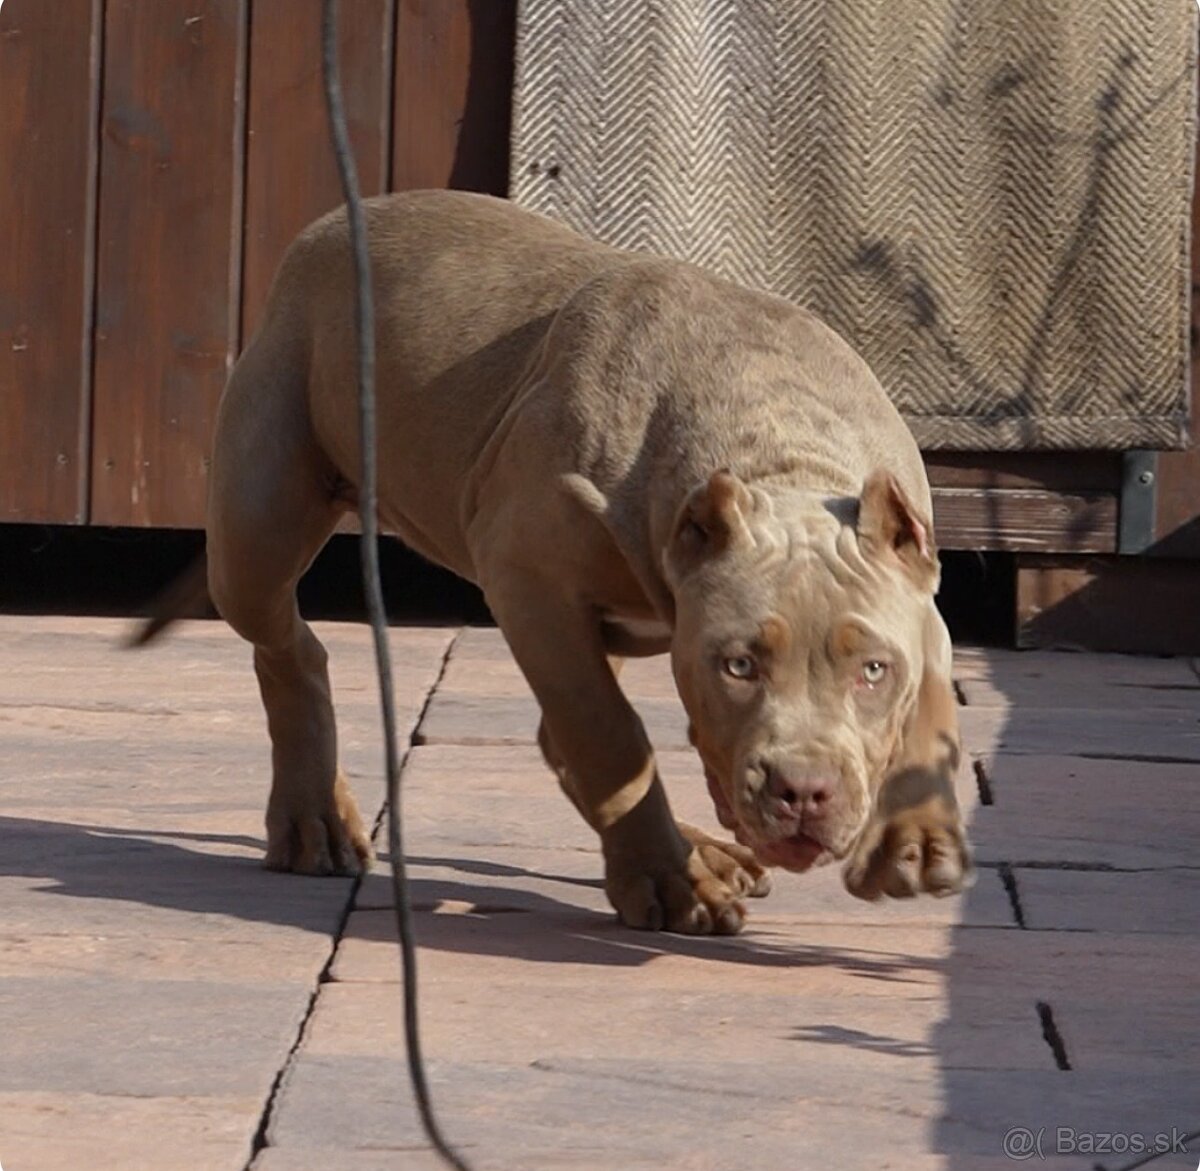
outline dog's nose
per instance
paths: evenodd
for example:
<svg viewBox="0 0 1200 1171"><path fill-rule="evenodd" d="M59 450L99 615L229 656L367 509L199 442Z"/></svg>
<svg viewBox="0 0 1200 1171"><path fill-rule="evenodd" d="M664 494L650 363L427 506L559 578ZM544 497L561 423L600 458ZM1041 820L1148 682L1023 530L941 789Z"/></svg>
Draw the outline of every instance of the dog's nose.
<svg viewBox="0 0 1200 1171"><path fill-rule="evenodd" d="M829 778L819 773L806 771L782 769L768 764L765 770L767 791L769 795L785 804L791 812L800 817L820 815L828 805L832 795L833 785Z"/></svg>

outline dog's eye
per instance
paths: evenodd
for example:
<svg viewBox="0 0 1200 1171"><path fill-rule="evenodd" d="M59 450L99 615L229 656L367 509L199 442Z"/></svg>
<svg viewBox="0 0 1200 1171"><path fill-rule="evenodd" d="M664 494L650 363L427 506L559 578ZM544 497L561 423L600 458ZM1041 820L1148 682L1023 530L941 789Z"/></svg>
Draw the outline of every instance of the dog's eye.
<svg viewBox="0 0 1200 1171"><path fill-rule="evenodd" d="M723 664L723 670L731 677L740 680L752 680L756 678L758 673L757 663L751 656L734 656L724 659Z"/></svg>
<svg viewBox="0 0 1200 1171"><path fill-rule="evenodd" d="M861 674L861 682L871 688L878 686L884 679L888 670L888 664L880 660L869 660L863 664Z"/></svg>

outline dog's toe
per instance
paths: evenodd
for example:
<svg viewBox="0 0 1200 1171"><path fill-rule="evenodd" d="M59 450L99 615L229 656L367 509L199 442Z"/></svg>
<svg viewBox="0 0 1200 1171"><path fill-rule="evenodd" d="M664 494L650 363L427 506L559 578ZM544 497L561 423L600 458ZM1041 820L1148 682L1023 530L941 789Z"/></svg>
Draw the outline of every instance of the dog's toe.
<svg viewBox="0 0 1200 1171"><path fill-rule="evenodd" d="M664 930L687 935L735 934L742 928L746 912L738 897L740 893L710 869L697 849L690 855L685 869L607 876L606 889L622 923L627 926L647 930Z"/></svg>
<svg viewBox="0 0 1200 1171"><path fill-rule="evenodd" d="M702 830L680 823L679 828L684 838L693 844L706 866L738 896L759 898L767 895L771 889L771 879L768 870L758 862L752 850L737 843L723 841L712 837Z"/></svg>
<svg viewBox="0 0 1200 1171"><path fill-rule="evenodd" d="M891 898L910 898L924 892L939 897L959 893L971 885L974 874L958 809L931 802L914 811L906 811L890 820L868 826L843 871L843 880L848 891L860 898L872 900L885 896Z"/></svg>

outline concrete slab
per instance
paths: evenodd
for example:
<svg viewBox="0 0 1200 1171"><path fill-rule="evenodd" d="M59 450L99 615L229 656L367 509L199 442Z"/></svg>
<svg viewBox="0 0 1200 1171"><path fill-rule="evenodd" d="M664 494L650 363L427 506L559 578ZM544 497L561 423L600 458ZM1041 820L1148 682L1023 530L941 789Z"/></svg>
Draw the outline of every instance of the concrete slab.
<svg viewBox="0 0 1200 1171"><path fill-rule="evenodd" d="M987 775L995 804L975 809L971 837L979 860L1143 869L1163 869L1196 865L1196 830L1200 822L1200 785L1194 763L1161 763L1039 755L1000 755L988 762Z"/></svg>
<svg viewBox="0 0 1200 1171"><path fill-rule="evenodd" d="M1174 934L1194 937L1200 934L1200 868L1143 872L1117 873L1064 870L1021 869L1015 876L1027 924L1032 928L1060 930Z"/></svg>
<svg viewBox="0 0 1200 1171"><path fill-rule="evenodd" d="M269 770L268 742L247 647L217 623L189 623L159 647L136 654L117 648L127 623L100 620L0 618L0 730L6 766L0 778L0 1162L11 1168L244 1168L273 1082L296 1040L353 890L350 880L309 880L269 874L261 868L262 824ZM378 717L368 639L360 628L328 624L321 631L333 653L332 672L349 770L379 771ZM454 631L395 631L402 721L415 722ZM382 794L378 781L359 790L369 816L378 808Z"/></svg>
<svg viewBox="0 0 1200 1171"><path fill-rule="evenodd" d="M59 1093L32 1091L0 1093L0 1159L9 1171L167 1171L242 1171L251 1155L251 1139L262 1107L258 1096L170 1097L164 1093L142 1098L118 1094Z"/></svg>
<svg viewBox="0 0 1200 1171"><path fill-rule="evenodd" d="M708 940L649 935L621 929L604 901L595 838L561 796L532 743L537 713L497 631L394 630L403 725L410 729L451 650L425 729L452 741L414 749L404 779L406 830L421 947L422 1019L436 1103L446 1129L480 1169L872 1167L935 1171L997 1171L1023 1161L1064 1171L1105 1161L1100 1135L1143 1140L1195 1128L1195 1061L1198 875L1192 855L1200 792L1194 671L1185 661L963 651L957 657L968 749L985 762L991 804L982 804L970 761L957 780L983 867L966 897L864 905L843 892L836 868L779 878L740 938ZM437 1166L418 1129L405 1074L390 889L382 871L354 885L270 875L260 869L268 748L247 648L218 623L193 623L157 651L128 656L113 649L123 623L0 618L0 810L0 1161L8 1171L76 1167L374 1171ZM381 801L377 700L366 631L327 626L345 760L365 809ZM647 715L678 815L711 829L714 820L665 662L629 663L622 682ZM1155 1165L1194 1171L1200 1148ZM1026 1128L1034 1149L1004 1148L1014 1128ZM269 1145L252 1149L261 1123Z"/></svg>

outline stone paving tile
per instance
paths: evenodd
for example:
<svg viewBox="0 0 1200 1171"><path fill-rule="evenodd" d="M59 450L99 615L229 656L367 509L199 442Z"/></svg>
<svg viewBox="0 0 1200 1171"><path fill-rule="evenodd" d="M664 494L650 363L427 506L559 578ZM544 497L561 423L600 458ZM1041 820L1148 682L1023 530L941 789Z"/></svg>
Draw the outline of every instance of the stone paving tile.
<svg viewBox="0 0 1200 1171"><path fill-rule="evenodd" d="M326 938L338 922L352 887L348 879L310 879L272 874L261 867L261 810L220 817L178 818L174 830L157 830L151 825L115 821L100 811L77 810L73 821L58 820L58 809L34 810L20 817L0 817L0 905L6 907L1 931L32 936L75 933L138 938L154 933L168 937L209 941L247 939L291 944L298 931ZM189 836L188 821L197 826Z"/></svg>
<svg viewBox="0 0 1200 1171"><path fill-rule="evenodd" d="M1015 874L1027 926L1038 929L1200 935L1200 868L1138 873L1117 873L1022 869Z"/></svg>
<svg viewBox="0 0 1200 1171"><path fill-rule="evenodd" d="M353 888L349 879L316 880L269 874L260 867L270 750L247 647L219 623L188 623L160 645L139 653L118 649L128 623L102 620L0 618L0 731L6 767L0 777L0 1161L9 1168L242 1168L274 1078L295 1041ZM348 770L379 772L378 713L368 636L359 627L324 624ZM453 631L393 631L402 720L411 725L438 673ZM382 800L378 779L358 788L369 817Z"/></svg>
<svg viewBox="0 0 1200 1171"><path fill-rule="evenodd" d="M403 782L404 807L416 834L448 832L467 842L514 843L588 849L597 840L567 802L536 747L529 745L433 745L416 747L408 761ZM681 820L723 835L718 827L697 756L691 748L657 752L657 763L676 815ZM969 767L964 767L958 779L958 797L966 815L971 817L978 803L978 788Z"/></svg>
<svg viewBox="0 0 1200 1171"><path fill-rule="evenodd" d="M1116 1134L1153 1143L1158 1136L1182 1137L1198 1127L1195 1079L1184 1078L1174 1071L1158 1073L1119 1073L959 1071L948 1076L944 1087L946 1123L932 1131L930 1147L933 1151L955 1152L965 1132L976 1135L979 1153L990 1154L1002 1145L1003 1136L1016 1126L1040 1139L1045 1153L1067 1156L1074 1147L1073 1165L1077 1171L1087 1171L1101 1161L1108 1168L1122 1167L1129 1157L1098 1157L1087 1153L1086 1143ZM1193 1171L1200 1154L1200 1143L1194 1139L1187 1154L1176 1153L1153 1164L1154 1171ZM951 1155L947 1165L952 1168L974 1166ZM1040 1168L1042 1160L1031 1157L1026 1165ZM1059 1129L1067 1132L1059 1141Z"/></svg>
<svg viewBox="0 0 1200 1171"><path fill-rule="evenodd" d="M611 915L599 883L603 871L596 837L565 800L533 747L438 745L414 749L405 772L403 794L406 838L412 870L414 896L426 906L440 901L511 905L552 912L566 905ZM765 899L747 901L753 922L763 923L787 916L798 922L907 923L954 924L964 916L968 922L990 925L1014 924L1008 897L995 870L982 870L967 899L862 902L847 894L841 884L839 868L834 864L800 876L776 871L773 893ZM699 777L694 752L659 753L659 764L678 817L726 837L714 824L710 798ZM383 875L372 875L360 893L358 906L389 906L391 896ZM964 804L975 791L973 782L964 794Z"/></svg>
<svg viewBox="0 0 1200 1171"><path fill-rule="evenodd" d="M1137 1075L1175 1070L1183 1080L1200 1085L1200 1059L1190 1042L1196 1030L1197 1014L1194 973L1200 968L1200 937L1179 935L1154 935L1110 932L1006 931L958 930L947 943L947 958L942 970L946 977L951 1023L990 998L996 986L1028 1005L1048 1004L1071 1069L1075 1072Z"/></svg>
<svg viewBox="0 0 1200 1171"><path fill-rule="evenodd" d="M999 709L966 707L960 709L961 732L967 751L978 758L1014 753L1064 756L1126 758L1135 760L1200 762L1200 709L1152 711L1135 705L1103 712L1030 706L1008 713Z"/></svg>
<svg viewBox="0 0 1200 1171"><path fill-rule="evenodd" d="M849 992L856 997L890 996L895 985L914 995L936 996L951 949L950 935L939 926L814 924L756 926L732 938L690 938L625 930L612 919L560 911L553 919L511 912L448 907L421 915L418 937L432 970L452 972L503 969L505 964L553 963L548 978L594 980L596 970L603 967L605 979L631 983L635 987L669 986L687 972L706 972L725 980L747 981L746 987L791 994L800 986L825 996ZM398 977L394 919L390 909L358 910L351 915L330 976L341 983L394 983ZM976 966L986 973L987 956L979 958ZM468 965L457 957L471 955Z"/></svg>
<svg viewBox="0 0 1200 1171"><path fill-rule="evenodd" d="M676 1149L651 1160L635 1152L623 1152L619 1165L613 1162L599 1137L590 1148L558 1149L545 1153L522 1151L519 1163L495 1141L473 1145L468 1155L477 1171L509 1171L518 1166L525 1171L597 1171L597 1167L623 1171L656 1171L667 1166L673 1171L727 1171L731 1167L744 1167L746 1156L735 1143L721 1144L721 1149ZM807 1159L823 1159L822 1166L858 1166L850 1159L867 1157L872 1171L1013 1171L1014 1161L1006 1157L978 1155L948 1157L940 1154L897 1150L893 1142L867 1154L867 1147L852 1127L852 1137L846 1139L835 1149L814 1153L802 1140L793 1143L780 1165L788 1167L808 1167ZM401 1165L404 1171L445 1171L445 1164L426 1148L402 1147L384 1151L338 1150L337 1171L394 1171ZM330 1150L290 1147L265 1149L253 1163L253 1171L330 1171ZM1081 1171L1080 1160L1048 1156L1035 1163L1043 1171Z"/></svg>
<svg viewBox="0 0 1200 1171"><path fill-rule="evenodd" d="M424 910L478 909L490 914L532 910L546 915L571 914L589 928L608 922L614 916L602 889L602 864L598 851L535 850L528 848L461 847L449 842L437 850L423 849L410 858L411 891L416 904ZM805 925L850 924L860 926L952 926L964 921L972 926L1015 927L1010 900L995 868L981 870L975 888L961 898L866 902L855 899L844 890L838 870L832 867L804 875L775 874L773 890L765 899L746 899L749 925L768 931L783 922ZM356 906L363 911L391 906L390 881L381 873L371 875L360 891Z"/></svg>
<svg viewBox="0 0 1200 1171"><path fill-rule="evenodd" d="M1091 696L1113 690L1117 695L1129 689L1143 690L1190 688L1200 681L1186 658L1084 653L1066 651L1016 650L962 646L954 648L955 676L964 684L970 704L985 703L988 697L1003 703L1014 697L1033 699L1043 704L1072 706L1074 696L1085 694Z"/></svg>
<svg viewBox="0 0 1200 1171"><path fill-rule="evenodd" d="M819 1064L791 1066L785 1076L761 1063L720 1063L723 1079L687 1063L628 1061L605 1056L567 1061L545 1060L521 1068L495 1063L445 1061L431 1063L431 1075L442 1124L480 1168L597 1166L746 1167L926 1166L977 1171L1004 1167L1004 1136L1020 1126L1051 1158L1032 1162L1081 1171L1095 1160L1070 1156L1071 1143L1115 1131L1148 1136L1178 1134L1194 1115L1194 1090L1176 1078L1065 1074L1057 1071L936 1071L915 1057L902 1068L876 1077L833 1048ZM346 1146L396 1149L418 1142L415 1116L400 1087L401 1062L377 1056L313 1055L293 1069L283 1088L283 1108L270 1134L277 1158L266 1167L287 1168L291 1151L336 1150L341 1160ZM1157 1164L1177 1171L1192 1164L1182 1155Z"/></svg>
<svg viewBox="0 0 1200 1171"><path fill-rule="evenodd" d="M9 1171L242 1171L251 1154L251 1140L263 1105L259 1096L173 1097L163 1094L140 1098L116 1094L56 1093L33 1091L0 1093L0 1160Z"/></svg>
<svg viewBox="0 0 1200 1171"><path fill-rule="evenodd" d="M442 1122L456 1141L484 1167L565 1166L625 1166L630 1163L676 1166L729 1167L763 1167L839 1165L851 1140L862 1152L926 1149L940 1083L928 1059L912 1059L905 1068L877 1077L866 1076L832 1050L815 1078L805 1080L801 1067L785 1076L761 1063L717 1062L712 1072L666 1056L655 1062L625 1061L613 1057L539 1062L521 1067L491 1062L443 1060L429 1064ZM398 1057L374 1055L312 1055L294 1066L285 1082L268 1140L283 1151L350 1145L368 1149L414 1144L419 1137Z"/></svg>
<svg viewBox="0 0 1200 1171"><path fill-rule="evenodd" d="M78 978L101 977L109 980L201 982L212 981L243 985L279 985L281 973L310 972L323 965L330 951L329 938L316 932L288 930L265 937L247 932L240 937L214 938L212 933L197 933L195 938L173 938L149 931L120 935L87 933L84 929L56 934L17 934L6 928L0 932L0 980L28 978L33 971L41 978Z"/></svg>
<svg viewBox="0 0 1200 1171"><path fill-rule="evenodd" d="M929 1040L936 1030L943 1034L937 1054L945 1068L1054 1068L1053 1055L1041 1036L1032 990L1011 980L998 954L990 969L977 960L961 1016L942 1029L947 1010L946 986L956 964L946 931L928 927L871 928L788 924L772 930L753 930L736 939L696 940L650 937L608 924L584 926L568 917L546 918L515 914L434 914L419 917L424 976L431 989L425 1031L433 1050L462 1058L473 1045L481 1058L520 1062L542 1056L618 1051L625 1057L650 1060L661 1051L662 1035L670 1036L672 1059L702 1061L715 1045L724 1060L819 1064L830 1046L856 1050L865 1068L894 1068L898 1059L934 1056ZM397 1028L397 971L393 920L387 912L359 912L352 918L306 1042L306 1052L367 1052L385 1017ZM354 1003L377 1005L356 1015Z"/></svg>
<svg viewBox="0 0 1200 1171"><path fill-rule="evenodd" d="M1000 755L987 762L987 773L995 804L976 808L971 837L979 860L1161 869L1199 864L1196 855L1196 828L1200 823L1200 787L1197 764L1135 762L1062 756Z"/></svg>
<svg viewBox="0 0 1200 1171"><path fill-rule="evenodd" d="M418 742L424 744L535 744L539 718L539 709L532 695L511 696L498 693L471 694L440 688L424 716L418 734ZM687 719L677 698L649 699L630 695L630 699L642 720L652 743L659 750L688 749Z"/></svg>
<svg viewBox="0 0 1200 1171"><path fill-rule="evenodd" d="M1147 1133L1192 1128L1200 1064L1192 1055L1199 873L1187 848L1198 801L1196 675L1183 661L963 651L956 658L968 751L984 763L994 805L981 805L969 761L958 781L984 867L964 898L867 905L844 894L836 869L779 878L738 939L688 940L624 931L606 907L594 837L564 801L532 745L537 709L495 630L466 630L457 640L426 729L493 742L416 748L405 777L405 815L422 948L423 1018L438 1106L448 1130L482 1168L863 1166L935 1171L1000 1171L1009 1127L1046 1128L1043 1166L1081 1169L1095 1160L1055 1153L1054 1127ZM280 878L259 869L268 748L247 648L219 623L192 623L158 649L132 655L112 650L122 622L0 619L0 730L10 767L0 778L0 1158L5 1167L243 1168L269 1085L295 1036L349 893L349 883ZM364 883L295 1061L288 1067L256 1171L436 1166L419 1135L404 1073L389 888L382 870ZM345 762L366 809L379 803L378 712L367 631L331 623L327 631ZM622 683L647 714L676 812L699 825L714 824L694 755L682 749L684 724L665 659L629 663ZM454 631L394 631L403 722L418 713ZM1072 1069L1057 1070L1037 1005L1045 1003ZM1010 863L1028 930L1018 929L997 862ZM1080 759L1078 753L1175 758L1188 764ZM1195 1168L1197 1152L1155 1166Z"/></svg>
<svg viewBox="0 0 1200 1171"><path fill-rule="evenodd" d="M172 1097L222 1095L267 1095L277 1064L293 1042L308 1007L311 985L286 972L274 984L247 984L210 979L204 981L133 979L118 971L94 976L48 978L40 973L24 978L8 978L0 988L0 1027L4 1040L4 1061L0 1068L0 1092L35 1091Z"/></svg>

